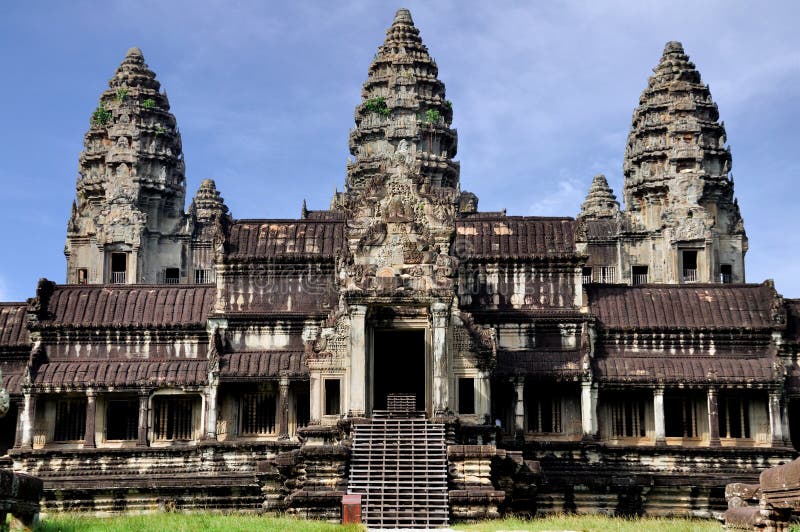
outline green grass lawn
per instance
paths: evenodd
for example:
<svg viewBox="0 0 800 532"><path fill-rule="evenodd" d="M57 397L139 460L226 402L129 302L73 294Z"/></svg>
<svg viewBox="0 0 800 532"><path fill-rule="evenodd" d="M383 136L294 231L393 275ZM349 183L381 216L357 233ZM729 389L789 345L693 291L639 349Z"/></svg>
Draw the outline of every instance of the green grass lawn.
<svg viewBox="0 0 800 532"><path fill-rule="evenodd" d="M357 526L344 526L315 521L261 516L248 514L180 513L157 513L153 514L100 518L91 517L78 514L52 514L42 519L35 532L169 532L222 531L329 532L362 532L364 528ZM655 530L660 532L721 531L723 527L715 521L705 520L645 518L641 519L627 519L598 516L580 516L566 515L540 518L532 520L508 519L481 522L473 524L457 524L452 527L457 531L472 532L567 530L588 531L641 532Z"/></svg>
<svg viewBox="0 0 800 532"><path fill-rule="evenodd" d="M101 518L90 517L77 514L53 514L42 519L34 532L248 532L252 531L277 532L360 532L364 529L359 526L345 526L316 521L270 517L248 514L178 513L157 513L151 514Z"/></svg>
<svg viewBox="0 0 800 532"><path fill-rule="evenodd" d="M630 519L600 516L572 515L560 515L539 518L531 520L515 519L506 519L495 521L484 521L474 524L458 524L452 527L456 530L467 532L486 532L507 531L522 532L566 530L577 531L639 532L650 531L667 532L722 531L723 527L718 521L706 520L654 518Z"/></svg>

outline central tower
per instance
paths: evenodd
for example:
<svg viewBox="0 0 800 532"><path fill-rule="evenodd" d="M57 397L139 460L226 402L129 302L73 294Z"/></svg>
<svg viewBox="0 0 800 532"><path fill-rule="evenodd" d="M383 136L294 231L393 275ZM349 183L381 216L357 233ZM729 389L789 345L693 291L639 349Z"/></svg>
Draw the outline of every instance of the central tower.
<svg viewBox="0 0 800 532"><path fill-rule="evenodd" d="M362 102L355 110L356 128L350 132L349 148L356 161L348 164L346 190L355 191L364 188L372 178L384 175L391 164L402 162L434 187L458 188L459 166L451 159L456 155L457 143L456 131L450 128L453 115L451 103L445 98L445 86L438 78L438 69L422 40L408 10L399 9L384 41L370 65L368 77L362 88Z"/></svg>

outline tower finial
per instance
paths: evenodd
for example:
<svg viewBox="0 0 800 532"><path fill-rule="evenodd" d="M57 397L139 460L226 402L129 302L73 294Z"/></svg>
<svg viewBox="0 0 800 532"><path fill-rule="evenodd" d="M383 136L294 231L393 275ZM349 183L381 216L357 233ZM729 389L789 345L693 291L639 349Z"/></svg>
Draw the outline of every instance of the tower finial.
<svg viewBox="0 0 800 532"><path fill-rule="evenodd" d="M140 48L136 47L132 47L127 51L126 56L126 58L142 58L143 60L143 54Z"/></svg>
<svg viewBox="0 0 800 532"><path fill-rule="evenodd" d="M399 8L396 13L392 25L403 24L413 25L414 23L411 14L409 10L405 8Z"/></svg>

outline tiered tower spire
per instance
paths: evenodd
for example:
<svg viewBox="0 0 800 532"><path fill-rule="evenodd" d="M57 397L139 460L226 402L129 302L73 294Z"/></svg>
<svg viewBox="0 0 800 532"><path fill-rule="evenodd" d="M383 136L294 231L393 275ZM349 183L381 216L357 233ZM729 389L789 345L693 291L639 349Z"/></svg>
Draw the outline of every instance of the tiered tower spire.
<svg viewBox="0 0 800 532"><path fill-rule="evenodd" d="M736 281L744 281L744 253L747 248L747 241L737 203L734 199L730 149L726 145L725 129L707 86L679 42L667 42L662 56L640 98L639 105L634 112L624 160L624 194L628 229L643 238L661 241L660 245L643 244L643 248L660 249L644 263L650 262L652 278L672 282L682 282L688 279L711 281L723 276ZM684 265L682 256L689 257Z"/></svg>
<svg viewBox="0 0 800 532"><path fill-rule="evenodd" d="M84 149L80 156L77 197L68 226L66 252L68 263L68 282L110 282L110 252L126 253L126 276L116 276L128 282L155 282L162 268L156 263L147 264L147 255L157 255L155 249L165 238L175 245L184 219L185 179L181 139L165 93L160 92L160 84L145 62L141 50L132 47L109 83L90 119L90 127L85 136ZM118 256L116 268L123 267Z"/></svg>
<svg viewBox="0 0 800 532"><path fill-rule="evenodd" d="M444 85L438 78L438 71L435 61L431 58L407 9L399 9L369 69L369 74L362 91L362 102L355 110L356 127L350 134L350 152L356 158L347 168L347 191L363 188L370 178L378 176L390 165L393 158L407 160L416 172L434 186L458 188L459 165L452 160L457 151L457 133L450 126L453 117L452 106L446 98Z"/></svg>
<svg viewBox="0 0 800 532"><path fill-rule="evenodd" d="M591 218L595 219L604 218L612 218L618 215L620 211L620 206L607 181L606 177L602 174L599 174L594 177L585 201L582 206L579 218Z"/></svg>

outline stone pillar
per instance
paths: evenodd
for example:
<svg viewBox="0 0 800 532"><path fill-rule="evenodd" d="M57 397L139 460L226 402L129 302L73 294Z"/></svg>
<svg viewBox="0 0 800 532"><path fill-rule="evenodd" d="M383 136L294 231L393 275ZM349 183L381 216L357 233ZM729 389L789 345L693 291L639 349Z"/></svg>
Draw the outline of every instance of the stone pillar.
<svg viewBox="0 0 800 532"><path fill-rule="evenodd" d="M204 439L215 440L217 437L217 394L218 388L216 382L212 382L206 389L205 400L205 426Z"/></svg>
<svg viewBox="0 0 800 532"><path fill-rule="evenodd" d="M655 440L656 445L666 445L665 426L664 397L664 387L659 387L654 389L653 395L654 399L653 403L654 407L654 418Z"/></svg>
<svg viewBox="0 0 800 532"><path fill-rule="evenodd" d="M96 446L95 428L96 408L96 395L94 391L90 389L86 391L87 404L85 414L86 418L85 423L84 448L95 448Z"/></svg>
<svg viewBox="0 0 800 532"><path fill-rule="evenodd" d="M148 392L143 390L139 392L139 404L138 427L138 437L136 445L138 447L146 447L148 443L147 441L148 429L148 404L149 396Z"/></svg>
<svg viewBox="0 0 800 532"><path fill-rule="evenodd" d="M478 408L476 412L479 422L490 419L491 415L491 389L489 376L487 372L483 371L479 371L477 375L478 383Z"/></svg>
<svg viewBox="0 0 800 532"><path fill-rule="evenodd" d="M36 404L36 396L27 390L24 394L24 398L22 416L22 435L20 445L21 449L32 449L35 416Z"/></svg>
<svg viewBox="0 0 800 532"><path fill-rule="evenodd" d="M21 446L23 430L24 412L24 408L25 404L23 400L17 403L17 415L16 430L14 444L14 448L20 448Z"/></svg>
<svg viewBox="0 0 800 532"><path fill-rule="evenodd" d="M520 439L524 438L525 430L525 412L524 395L525 377L517 376L514 381L515 391L515 435L516 439Z"/></svg>
<svg viewBox="0 0 800 532"><path fill-rule="evenodd" d="M786 445L791 446L791 442L789 424L788 399L783 399L781 406L781 419L783 438L783 443Z"/></svg>
<svg viewBox="0 0 800 532"><path fill-rule="evenodd" d="M781 395L779 390L771 390L769 393L769 398L768 402L771 436L771 442L773 446L779 446L783 444L783 435L780 402Z"/></svg>
<svg viewBox="0 0 800 532"><path fill-rule="evenodd" d="M322 393L321 389L322 383L322 379L319 371L311 371L309 378L309 392L310 408L309 412L310 422L319 422L322 417L322 410L321 399Z"/></svg>
<svg viewBox="0 0 800 532"><path fill-rule="evenodd" d="M597 391L590 381L581 382L581 408L582 438L585 440L595 440L597 431L596 409L597 403Z"/></svg>
<svg viewBox="0 0 800 532"><path fill-rule="evenodd" d="M709 446L720 446L719 422L718 409L718 399L717 390L710 386L707 391L708 414L709 434Z"/></svg>
<svg viewBox="0 0 800 532"><path fill-rule="evenodd" d="M368 308L364 305L352 305L350 309L350 345L351 363L350 372L349 415L355 417L365 416L366 411L366 365L367 359L365 325L365 317Z"/></svg>
<svg viewBox="0 0 800 532"><path fill-rule="evenodd" d="M443 413L449 408L449 382L450 378L449 371L447 341L447 332L449 319L448 306L441 302L434 302L431 308L432 322L432 336L433 382L433 407L434 415Z"/></svg>
<svg viewBox="0 0 800 532"><path fill-rule="evenodd" d="M279 439L288 439L289 437L288 427L289 415L289 402L288 398L289 392L289 377L284 375L280 377L279 388L279 436L278 434Z"/></svg>

